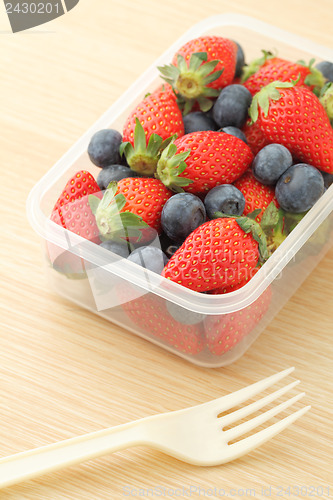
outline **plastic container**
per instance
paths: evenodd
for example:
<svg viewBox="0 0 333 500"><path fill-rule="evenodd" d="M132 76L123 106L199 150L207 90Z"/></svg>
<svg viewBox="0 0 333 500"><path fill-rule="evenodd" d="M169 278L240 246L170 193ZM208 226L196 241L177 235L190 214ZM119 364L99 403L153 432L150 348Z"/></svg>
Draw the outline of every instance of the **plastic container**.
<svg viewBox="0 0 333 500"><path fill-rule="evenodd" d="M161 83L156 67L170 62L175 51L188 40L204 34L213 34L231 38L242 45L248 61L259 55L262 48L278 51L279 56L295 61L299 59L333 60L333 51L310 41L249 17L233 14L225 14L208 18L197 24L188 31L163 54L47 173L32 190L27 201L27 215L32 226L42 239L47 275L51 287L64 297L108 320L198 365L206 367L220 367L231 363L243 355L319 262L333 242L332 230L333 186L329 188L248 284L242 288L226 295L211 295L194 292L144 269L76 235L49 221L49 217L54 204L69 177L78 170L86 169L96 176L100 170L90 162L86 151L90 139L95 132L104 128L122 129L126 116L148 91L156 88ZM65 262L70 271L66 274L59 272ZM157 237L155 244L160 244Z"/></svg>

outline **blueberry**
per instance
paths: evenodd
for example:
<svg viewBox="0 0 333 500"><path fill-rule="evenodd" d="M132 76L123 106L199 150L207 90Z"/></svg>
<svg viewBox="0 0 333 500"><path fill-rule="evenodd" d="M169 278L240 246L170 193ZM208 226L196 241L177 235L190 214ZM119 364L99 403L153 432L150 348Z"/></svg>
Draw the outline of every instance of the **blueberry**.
<svg viewBox="0 0 333 500"><path fill-rule="evenodd" d="M174 245L169 245L165 251L166 254L168 258L171 258L180 247L182 245L178 244L172 244Z"/></svg>
<svg viewBox="0 0 333 500"><path fill-rule="evenodd" d="M197 111L186 114L183 118L185 133L186 134L198 131L217 130L217 125L213 119L206 113Z"/></svg>
<svg viewBox="0 0 333 500"><path fill-rule="evenodd" d="M214 104L213 109L213 118L219 127L233 126L241 129L248 117L248 109L252 100L252 96L248 89L242 85L238 84L232 84L223 88Z"/></svg>
<svg viewBox="0 0 333 500"><path fill-rule="evenodd" d="M101 243L100 246L122 257L126 258L130 255L131 251L131 250L129 246L126 242L124 244L117 242L109 240Z"/></svg>
<svg viewBox="0 0 333 500"><path fill-rule="evenodd" d="M293 163L293 159L289 150L283 145L273 143L262 148L255 157L252 164L252 168L255 178L265 185L274 185L280 177Z"/></svg>
<svg viewBox="0 0 333 500"><path fill-rule="evenodd" d="M200 198L190 193L177 193L167 200L162 211L161 220L162 228L169 238L174 241L181 242L185 240L186 238L192 231L205 222L206 218L206 211L203 203Z"/></svg>
<svg viewBox="0 0 333 500"><path fill-rule="evenodd" d="M234 41L234 42L237 46L236 65L235 73L234 78L240 78L242 74L242 70L245 64L245 57L244 52L241 46L238 42Z"/></svg>
<svg viewBox="0 0 333 500"><path fill-rule="evenodd" d="M242 215L245 207L245 198L242 192L232 184L225 184L216 186L209 191L205 197L204 202L208 218L211 219L215 218L215 212L222 212L229 215Z"/></svg>
<svg viewBox="0 0 333 500"><path fill-rule="evenodd" d="M168 261L168 258L160 248L151 245L149 246L143 246L136 249L129 255L128 260L156 273L161 274L164 268Z"/></svg>
<svg viewBox="0 0 333 500"><path fill-rule="evenodd" d="M100 171L97 177L96 181L101 190L105 190L108 186L111 181L118 181L124 178L131 177L136 177L138 176L134 171L127 167L123 165L115 164L116 165L111 165L104 168Z"/></svg>
<svg viewBox="0 0 333 500"><path fill-rule="evenodd" d="M92 163L99 167L104 168L108 166L113 164L117 164L121 163L121 158L119 152L119 148L122 141L122 136L117 130L111 129L102 129L94 134L90 141L88 148L88 154Z"/></svg>
<svg viewBox="0 0 333 500"><path fill-rule="evenodd" d="M230 126L228 126L221 129L220 130L230 135L237 137L247 144L247 140L245 135L243 131L236 127Z"/></svg>
<svg viewBox="0 0 333 500"><path fill-rule="evenodd" d="M324 191L324 180L320 171L309 164L300 163L290 166L282 175L276 184L275 193L276 197L281 208L287 212L300 213L308 211L322 195Z"/></svg>
<svg viewBox="0 0 333 500"><path fill-rule="evenodd" d="M166 301L166 305L167 309L170 314L176 321L186 325L195 325L201 323L205 317L204 314L191 311L176 304L168 301Z"/></svg>
<svg viewBox="0 0 333 500"><path fill-rule="evenodd" d="M164 252L168 258L171 258L173 254L177 251L181 244L182 243L177 243L169 238L163 231L162 232L159 237L159 240L161 248Z"/></svg>
<svg viewBox="0 0 333 500"><path fill-rule="evenodd" d="M324 179L324 185L327 190L333 183L333 173L330 173L321 171L321 173Z"/></svg>
<svg viewBox="0 0 333 500"><path fill-rule="evenodd" d="M333 82L333 63L328 61L322 61L318 63L315 66L323 75L327 80Z"/></svg>

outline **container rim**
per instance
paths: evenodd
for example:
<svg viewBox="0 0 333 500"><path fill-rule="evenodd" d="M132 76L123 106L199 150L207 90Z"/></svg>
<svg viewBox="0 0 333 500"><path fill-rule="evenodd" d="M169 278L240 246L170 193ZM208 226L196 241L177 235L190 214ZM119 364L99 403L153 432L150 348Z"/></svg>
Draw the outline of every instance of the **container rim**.
<svg viewBox="0 0 333 500"><path fill-rule="evenodd" d="M233 13L226 13L209 17L195 24L165 51L79 139L54 165L38 182L29 193L26 204L27 217L35 232L44 239L64 248L64 232L70 233L70 239L76 243L71 246L71 251L96 266L101 266L107 272L111 272L148 292L152 292L189 310L205 314L231 313L246 307L255 301L281 272L288 263L329 214L333 209L333 185L328 189L252 279L242 288L224 295L208 295L188 289L148 270L144 279L137 271L137 265L125 259L121 259L121 265L106 264L106 250L58 226L47 218L41 208L41 201L46 191L64 175L69 165L73 164L86 150L92 135L100 129L109 127L110 116L114 122L127 106L146 90L147 86L158 76L157 67L169 61L180 45L210 29L226 26L242 27L269 37L305 51L323 59L333 60L333 53L331 49L252 17Z"/></svg>

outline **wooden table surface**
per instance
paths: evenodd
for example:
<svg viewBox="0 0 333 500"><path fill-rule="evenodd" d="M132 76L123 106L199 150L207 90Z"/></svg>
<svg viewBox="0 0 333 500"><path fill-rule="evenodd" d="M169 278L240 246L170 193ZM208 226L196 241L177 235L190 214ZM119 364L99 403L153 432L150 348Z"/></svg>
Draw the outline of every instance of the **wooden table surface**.
<svg viewBox="0 0 333 500"><path fill-rule="evenodd" d="M332 380L333 353L332 330L333 292L333 248L297 292L242 358L225 368L209 369L197 367L81 309L53 293L44 279L39 238L30 227L25 214L26 198L31 188L82 134L169 45L194 23L207 16L231 11L251 15L329 47L333 46L333 12L330 0L309 0L295 1L239 0L233 3L221 0L183 2L150 0L100 0L94 3L82 0L70 13L47 24L26 32L11 34L4 9L0 7L1 183L1 254L0 421L0 457L163 411L178 409L215 398L292 365L297 369L290 379L299 378L306 395L303 403L312 405L311 411L273 440L241 459L220 467L196 468L144 447L124 451L8 488L0 492L0 499L58 500L175 497L291 498L328 498L333 497L332 419L333 415Z"/></svg>

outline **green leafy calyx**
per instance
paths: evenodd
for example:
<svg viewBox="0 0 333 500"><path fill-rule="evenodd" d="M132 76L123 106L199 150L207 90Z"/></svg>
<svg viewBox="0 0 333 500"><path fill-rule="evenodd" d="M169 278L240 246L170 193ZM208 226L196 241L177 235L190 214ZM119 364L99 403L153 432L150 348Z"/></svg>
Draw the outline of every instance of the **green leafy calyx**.
<svg viewBox="0 0 333 500"><path fill-rule="evenodd" d="M326 80L321 71L314 66L315 59L311 59L308 64L303 60L297 61L297 64L308 68L310 72L305 78L304 83L312 88L313 91L318 97L322 88L325 84Z"/></svg>
<svg viewBox="0 0 333 500"><path fill-rule="evenodd" d="M255 59L250 62L250 64L244 66L242 72L241 79L241 83L244 83L251 76L257 72L266 62L266 61L275 57L277 55L270 51L262 50L263 55L259 58Z"/></svg>
<svg viewBox="0 0 333 500"><path fill-rule="evenodd" d="M217 65L219 64L219 60L214 60L207 62L208 57L206 52L198 52L191 55L188 64L182 55L178 54L177 59L177 65L170 64L158 67L162 77L165 81L171 85L178 97L178 104L182 109L184 114L188 113L197 101L202 111L208 111L212 106L213 102L211 98L219 96L219 91L208 86L209 84L218 79L224 70L215 70Z"/></svg>
<svg viewBox="0 0 333 500"><path fill-rule="evenodd" d="M319 98L320 101L323 106L330 121L332 126L333 126L333 82L327 82L322 89Z"/></svg>
<svg viewBox="0 0 333 500"><path fill-rule="evenodd" d="M253 124L259 118L259 110L261 109L265 117L268 115L270 103L270 100L277 101L281 98L281 94L278 89L291 88L295 86L299 79L298 80L285 82L277 81L272 82L267 85L254 95L249 110L249 114Z"/></svg>
<svg viewBox="0 0 333 500"><path fill-rule="evenodd" d="M151 134L147 144L147 138L143 127L138 118L136 116L135 121L136 123L134 133L134 146L129 142L123 142L120 146L120 156L125 155L128 164L133 171L145 175L153 175L156 170L158 160L162 150L174 139L174 135L164 141L158 134Z"/></svg>
<svg viewBox="0 0 333 500"><path fill-rule="evenodd" d="M271 202L263 213L260 224L255 219L262 210L258 208L246 216L238 216L216 212L215 215L216 218L234 218L245 233L251 233L253 238L258 242L261 264L266 261L286 238L305 214L297 214L296 218L294 214L290 214L281 209L276 207L275 203Z"/></svg>
<svg viewBox="0 0 333 500"><path fill-rule="evenodd" d="M157 170L155 176L157 178L168 188L176 192L183 192L183 187L187 186L194 181L180 176L188 166L185 162L190 153L190 150L177 154L177 147L174 143L170 143L163 151L157 165Z"/></svg>
<svg viewBox="0 0 333 500"><path fill-rule="evenodd" d="M149 227L147 223L144 222L140 216L130 212L121 212L126 203L126 198L122 193L116 194L117 190L117 182L111 182L104 194L102 200L93 195L89 195L89 202L91 209L95 216L97 224L102 240L127 241L133 238L139 241L142 236L142 230Z"/></svg>
<svg viewBox="0 0 333 500"><path fill-rule="evenodd" d="M224 212L217 212L214 214L215 218L231 218L235 219L241 229L246 233L251 233L254 240L258 242L259 253L260 255L260 262L264 262L268 258L267 243L266 235L260 225L253 217L252 213L250 217L244 215L238 216L222 213Z"/></svg>

